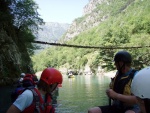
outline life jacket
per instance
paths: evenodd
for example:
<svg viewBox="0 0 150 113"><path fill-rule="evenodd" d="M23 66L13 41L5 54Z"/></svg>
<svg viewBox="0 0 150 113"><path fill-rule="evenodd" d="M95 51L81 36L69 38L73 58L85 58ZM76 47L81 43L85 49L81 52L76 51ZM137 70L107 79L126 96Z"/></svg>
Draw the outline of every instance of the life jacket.
<svg viewBox="0 0 150 113"><path fill-rule="evenodd" d="M55 109L53 108L52 103L51 95L50 94L46 94L45 97L46 97L44 101L43 98L41 96L40 92L35 88L34 87L34 92L32 89L33 95L33 101L31 105L29 107L25 108L25 110L21 113L55 113Z"/></svg>
<svg viewBox="0 0 150 113"><path fill-rule="evenodd" d="M130 91L131 85L131 83L135 73L137 70L133 70L135 69L131 70L132 71L128 74L130 75L120 76L118 72L117 72L115 77L111 79L110 88L112 88L115 92L126 95L131 95L131 89Z"/></svg>
<svg viewBox="0 0 150 113"><path fill-rule="evenodd" d="M120 75L119 72L117 72L115 77L111 79L110 88L114 90L116 92L120 94L129 95L131 95L131 83L133 78L135 74L135 72L136 72L138 71L134 69L128 74L130 75ZM114 100L114 101L116 105L116 101L118 106L119 105L121 109L125 109L129 107L132 107L130 106L129 106L122 102L118 100Z"/></svg>

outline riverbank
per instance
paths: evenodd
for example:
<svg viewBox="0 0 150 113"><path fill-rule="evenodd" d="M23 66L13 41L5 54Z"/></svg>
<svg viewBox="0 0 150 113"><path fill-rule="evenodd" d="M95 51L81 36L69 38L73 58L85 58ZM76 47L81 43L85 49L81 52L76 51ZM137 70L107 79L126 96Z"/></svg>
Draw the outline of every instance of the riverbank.
<svg viewBox="0 0 150 113"><path fill-rule="evenodd" d="M105 72L104 71L103 75L109 77L109 78L113 78L115 75L116 74L116 70L113 71Z"/></svg>
<svg viewBox="0 0 150 113"><path fill-rule="evenodd" d="M110 78L113 78L115 76L116 72L116 70L112 71L106 72L104 72L101 74ZM38 72L37 71L36 75L38 78L39 79L42 72L42 71Z"/></svg>

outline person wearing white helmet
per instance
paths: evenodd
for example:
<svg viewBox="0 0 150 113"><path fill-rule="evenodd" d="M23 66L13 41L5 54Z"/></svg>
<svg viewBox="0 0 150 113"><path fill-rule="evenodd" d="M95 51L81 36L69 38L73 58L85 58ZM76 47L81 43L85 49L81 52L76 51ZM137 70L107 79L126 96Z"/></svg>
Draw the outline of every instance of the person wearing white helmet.
<svg viewBox="0 0 150 113"><path fill-rule="evenodd" d="M25 75L25 73L21 73L20 77L19 82L22 82Z"/></svg>
<svg viewBox="0 0 150 113"><path fill-rule="evenodd" d="M134 95L135 95L138 101L139 105L141 109L141 113L150 113L150 87L149 89L150 83L150 66L145 68L144 68L138 72L134 78L133 79L131 86L131 91L133 94Z"/></svg>
<svg viewBox="0 0 150 113"><path fill-rule="evenodd" d="M24 77L25 75L25 73L21 73L20 77Z"/></svg>

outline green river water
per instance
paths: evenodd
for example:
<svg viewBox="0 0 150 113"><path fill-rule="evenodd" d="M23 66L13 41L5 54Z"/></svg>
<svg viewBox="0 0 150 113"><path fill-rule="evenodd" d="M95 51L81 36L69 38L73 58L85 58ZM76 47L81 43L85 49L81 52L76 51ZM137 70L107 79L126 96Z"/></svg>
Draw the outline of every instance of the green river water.
<svg viewBox="0 0 150 113"><path fill-rule="evenodd" d="M105 91L108 87L109 86L110 78L103 76L97 76L87 75L83 76L77 75L79 76L75 76L75 78L69 78L66 76L64 76L63 80L64 80L61 88L59 88L59 95L57 99L58 103L57 102L56 112L59 113L87 113L88 108L101 105L105 105L108 104L108 99L105 93Z"/></svg>

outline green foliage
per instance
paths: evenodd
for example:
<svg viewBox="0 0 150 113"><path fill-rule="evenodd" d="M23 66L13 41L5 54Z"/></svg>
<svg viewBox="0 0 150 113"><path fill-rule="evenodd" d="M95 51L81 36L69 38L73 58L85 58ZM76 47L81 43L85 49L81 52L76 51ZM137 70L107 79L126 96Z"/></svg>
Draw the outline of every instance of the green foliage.
<svg viewBox="0 0 150 113"><path fill-rule="evenodd" d="M1 38L0 45L2 46L0 51L4 54L0 55L0 60L2 61L3 59L3 62L1 62L1 70L0 72L1 76L10 77L10 78L17 77L23 70L26 74L27 73L29 69L27 69L30 65L32 69L32 65L30 57L33 53L34 46L33 46L31 42L34 41L35 37L33 33L37 32L38 29L40 24L43 24L43 20L39 17L39 15L37 11L38 7L33 0L0 0L0 26ZM9 50L9 51L7 50L8 48Z"/></svg>
<svg viewBox="0 0 150 113"><path fill-rule="evenodd" d="M36 46L32 44L32 40L33 42L35 38L34 33L36 33L38 31L39 27L39 25L44 24L43 19L42 20L39 16L39 13L37 12L38 6L33 0L23 0L15 1L17 0L13 1L12 2L10 6L11 10L12 10L11 13L12 14L14 18L13 21L13 25L15 25L16 33L17 33L17 37L19 41L18 43L22 42L23 44L24 42L25 46L20 46L20 48L25 47L26 47L29 54L32 55L35 53L32 51L36 49Z"/></svg>
<svg viewBox="0 0 150 113"><path fill-rule="evenodd" d="M97 26L82 33L67 42L67 44L81 45L85 46L89 46L112 47L116 47L120 46L122 47L143 46L143 48L137 49L123 49L128 51L132 54L133 58L133 67L138 68L138 69L146 66L150 64L149 56L150 48L144 48L145 45L149 46L150 44L149 42L150 38L150 1L146 0L140 1L142 0L121 0L123 1L117 0L109 0L108 3L109 4L105 3L99 5L94 11L101 11L101 15L98 15L99 17L108 16L108 18ZM101 66L106 69L109 70L114 70L113 57L117 51L122 50L120 49L103 49L99 50L91 49L83 49L67 48L53 47L48 50L49 51L53 51L54 53L50 55L46 55L46 57L49 57L48 62L48 63L53 64L52 66L56 66L58 67L64 65L68 63L70 67L79 69L83 67L87 64L89 64L92 69L93 70L97 68L97 66ZM75 20L79 23L83 21L84 17ZM41 62L45 62L44 57L44 56L40 58ZM35 68L36 70L40 70L43 65L41 63L40 68ZM39 63L34 62L34 66L39 65ZM33 60L35 60L36 55L35 57L34 55ZM99 54L94 54L96 52ZM53 62L55 62L55 65L54 64Z"/></svg>
<svg viewBox="0 0 150 113"><path fill-rule="evenodd" d="M39 16L39 13L37 12L38 6L33 0L21 0L17 1L14 1L11 6L12 10L12 12L11 12L14 16L14 25L18 27L21 30L25 30L29 29L33 32L34 31L36 32L38 29L38 25L44 24L43 23L43 18L42 20Z"/></svg>

